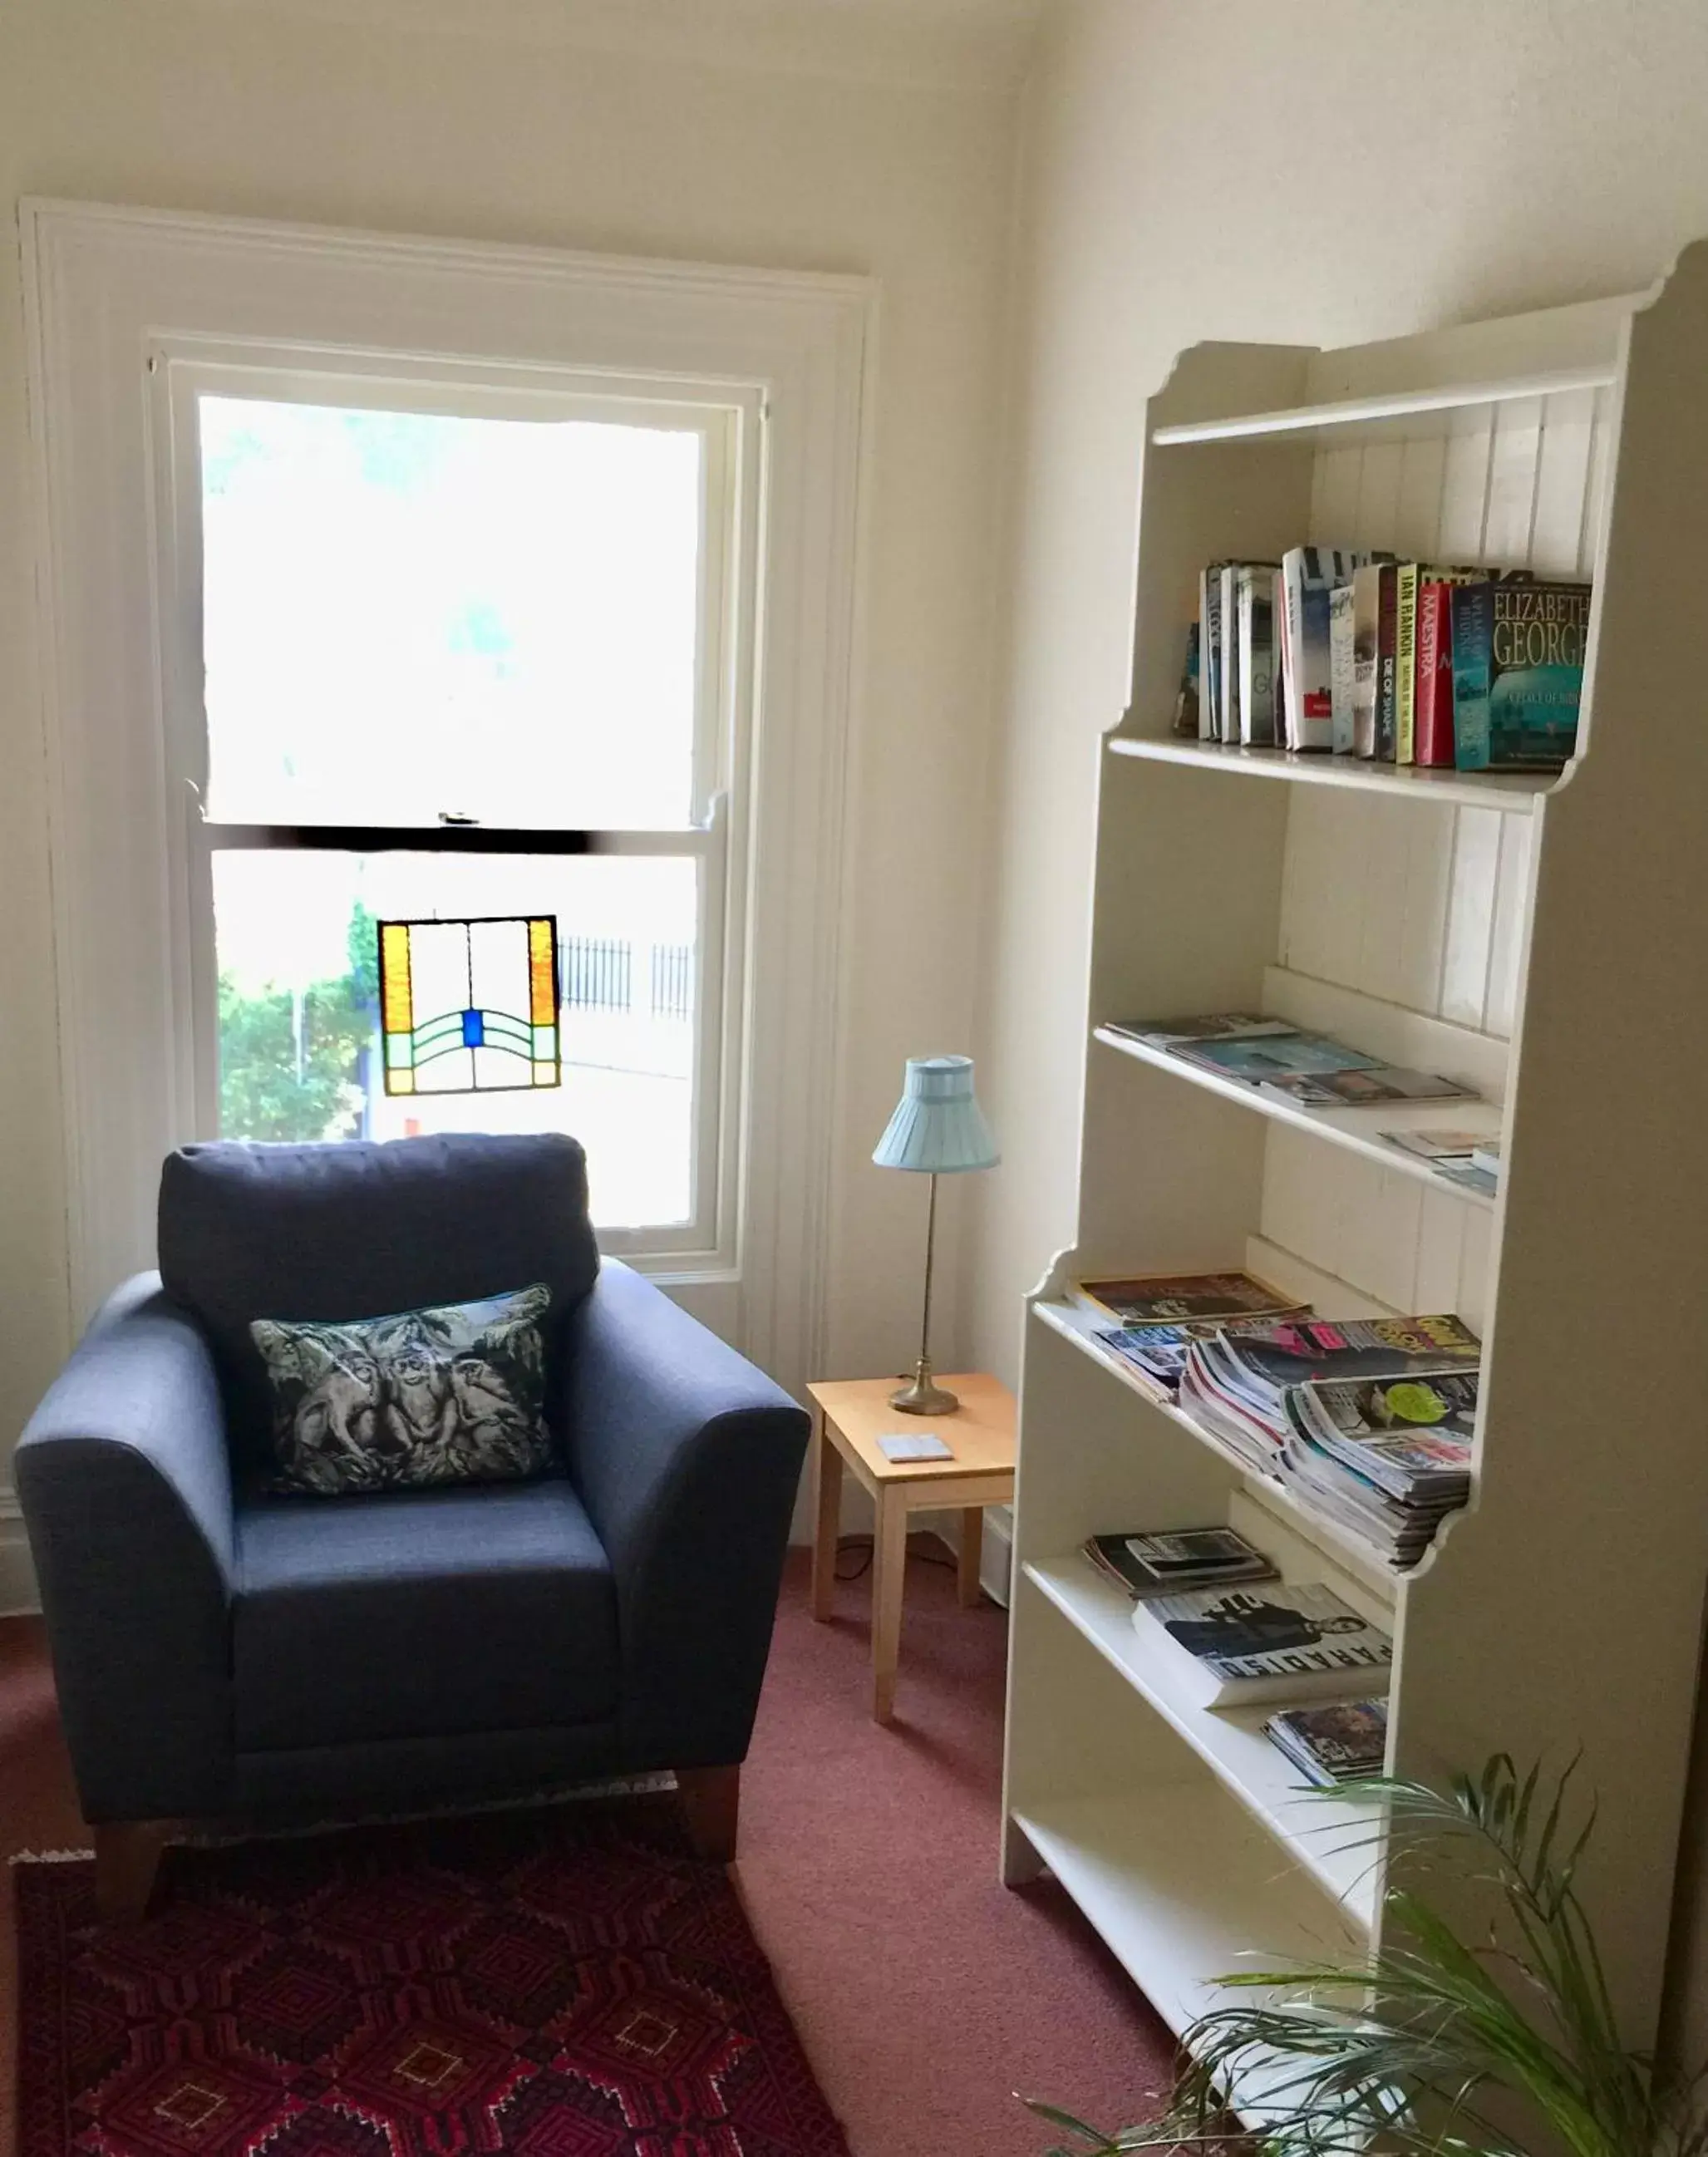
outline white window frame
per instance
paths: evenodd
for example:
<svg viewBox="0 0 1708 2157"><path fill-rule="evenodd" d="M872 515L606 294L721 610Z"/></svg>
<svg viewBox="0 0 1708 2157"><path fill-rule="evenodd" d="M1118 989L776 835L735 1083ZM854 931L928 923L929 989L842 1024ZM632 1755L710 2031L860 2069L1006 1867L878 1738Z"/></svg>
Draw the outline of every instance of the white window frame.
<svg viewBox="0 0 1708 2157"><path fill-rule="evenodd" d="M590 853L693 858L698 889L690 1207L684 1222L599 1228L601 1248L650 1272L706 1276L735 1272L741 1181L743 999L759 556L759 507L764 488L764 403L759 389L682 380L663 383L486 365L450 365L396 355L332 356L307 366L298 353L250 344L214 356L202 340L152 339L147 359L158 469L167 496L157 520L167 794L186 805L172 874L186 885L196 1130L219 1134L218 1003L211 876L213 852L242 842L229 826L206 824L208 739L203 701L202 494L198 404L203 396L462 416L677 425L697 433L702 445L698 656L689 826L676 829L587 831ZM425 834L419 851L457 851L454 833ZM268 826L244 826L247 844L266 845Z"/></svg>
<svg viewBox="0 0 1708 2157"><path fill-rule="evenodd" d="M752 502L759 607L753 638L752 830L741 836L738 977L742 1024L727 1027L720 1095L738 1099L738 1163L715 1245L656 1258L656 1273L687 1306L795 1388L812 1374L822 1331L835 1055L842 995L838 926L857 615L857 536L875 306L867 281L437 241L82 204L23 204L30 409L36 463L44 692L68 1179L70 1316L77 1323L121 1278L152 1264L158 1162L172 1146L207 1133L205 1074L198 1078L194 953L182 749L168 716L183 706L173 636L162 634L163 576L183 578L168 427L172 368L263 363L308 373L365 369L486 378L546 394L574 373L748 401L765 416ZM739 803L732 789L727 824L733 848Z"/></svg>

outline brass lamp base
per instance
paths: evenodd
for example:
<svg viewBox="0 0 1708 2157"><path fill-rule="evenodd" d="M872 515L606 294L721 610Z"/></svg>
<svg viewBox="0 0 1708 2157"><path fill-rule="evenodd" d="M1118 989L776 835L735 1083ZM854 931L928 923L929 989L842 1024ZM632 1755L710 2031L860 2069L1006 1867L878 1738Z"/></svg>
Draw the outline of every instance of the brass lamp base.
<svg viewBox="0 0 1708 2157"><path fill-rule="evenodd" d="M956 1412L960 1404L954 1393L934 1383L930 1358L923 1356L917 1363L913 1380L889 1397L888 1405L903 1413L926 1416L946 1415Z"/></svg>

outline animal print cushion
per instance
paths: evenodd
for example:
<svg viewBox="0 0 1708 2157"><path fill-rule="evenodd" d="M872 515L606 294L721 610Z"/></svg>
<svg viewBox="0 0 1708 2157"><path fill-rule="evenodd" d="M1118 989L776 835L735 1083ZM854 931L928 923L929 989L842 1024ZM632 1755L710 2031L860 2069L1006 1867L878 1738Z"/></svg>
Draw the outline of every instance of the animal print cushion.
<svg viewBox="0 0 1708 2157"><path fill-rule="evenodd" d="M541 1323L551 1300L548 1286L538 1284L485 1300L345 1323L255 1320L250 1331L265 1365L271 1390L277 1473L267 1487L275 1491L327 1495L524 1478L549 1464L549 1439L541 1417L544 1387Z"/></svg>

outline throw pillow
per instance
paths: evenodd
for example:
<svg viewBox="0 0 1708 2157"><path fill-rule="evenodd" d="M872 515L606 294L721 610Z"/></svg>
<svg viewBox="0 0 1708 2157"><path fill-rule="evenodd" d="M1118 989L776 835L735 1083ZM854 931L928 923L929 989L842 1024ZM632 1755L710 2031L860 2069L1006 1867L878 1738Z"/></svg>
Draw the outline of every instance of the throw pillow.
<svg viewBox="0 0 1708 2157"><path fill-rule="evenodd" d="M253 1320L250 1331L266 1367L271 1392L277 1473L267 1486L275 1492L327 1495L524 1478L548 1465L551 1444L542 1418L544 1370L541 1324L550 1302L550 1288L539 1284L484 1300L349 1322Z"/></svg>

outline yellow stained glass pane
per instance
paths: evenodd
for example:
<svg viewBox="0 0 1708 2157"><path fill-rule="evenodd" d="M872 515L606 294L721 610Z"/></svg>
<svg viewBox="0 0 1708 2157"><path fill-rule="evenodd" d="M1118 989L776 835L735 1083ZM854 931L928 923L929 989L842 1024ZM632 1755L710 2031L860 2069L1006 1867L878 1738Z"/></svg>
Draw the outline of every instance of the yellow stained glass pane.
<svg viewBox="0 0 1708 2157"><path fill-rule="evenodd" d="M383 1032L408 1034L414 1030L414 1020L408 924L389 923L382 925L380 934L380 979Z"/></svg>
<svg viewBox="0 0 1708 2157"><path fill-rule="evenodd" d="M553 924L549 919L532 919L528 923L528 940L532 1022L538 1026L554 1023L556 1017Z"/></svg>
<svg viewBox="0 0 1708 2157"><path fill-rule="evenodd" d="M384 1081L386 1092L394 1095L412 1094L416 1090L414 1072L411 1069L393 1068L387 1070Z"/></svg>
<svg viewBox="0 0 1708 2157"><path fill-rule="evenodd" d="M532 1066L532 1084L538 1087L554 1087L559 1084L558 1068L554 1063L535 1062Z"/></svg>

